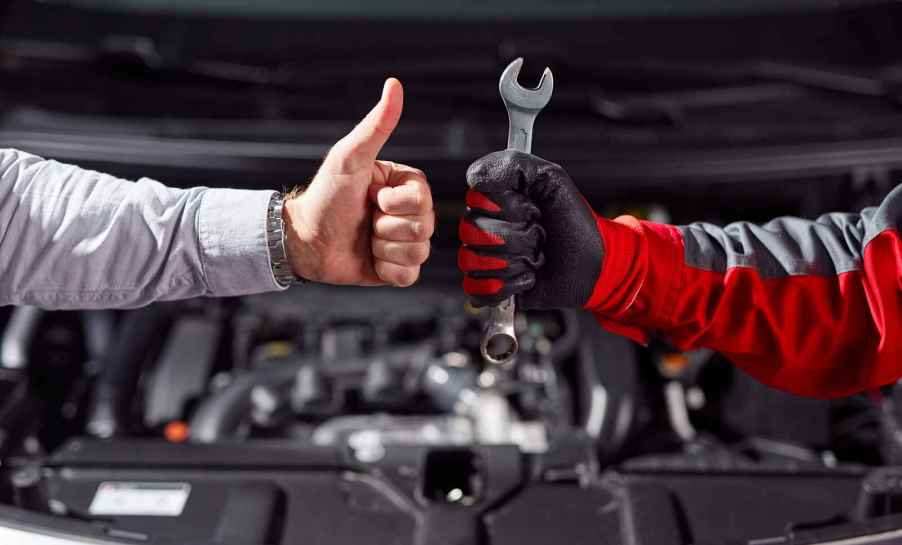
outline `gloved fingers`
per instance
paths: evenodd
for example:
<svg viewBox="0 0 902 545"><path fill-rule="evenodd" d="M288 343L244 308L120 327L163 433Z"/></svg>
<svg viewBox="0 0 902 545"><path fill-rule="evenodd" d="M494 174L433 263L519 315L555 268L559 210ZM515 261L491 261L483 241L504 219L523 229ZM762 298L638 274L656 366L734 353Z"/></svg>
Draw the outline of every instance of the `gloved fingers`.
<svg viewBox="0 0 902 545"><path fill-rule="evenodd" d="M489 223L485 222L481 225L475 225L480 219L465 217L460 219L458 234L460 241L464 244L469 246L484 247L503 247L506 243L506 239L513 229L511 224L492 219Z"/></svg>
<svg viewBox="0 0 902 545"><path fill-rule="evenodd" d="M513 257L476 250L465 246L461 246L458 253L458 268L463 272L474 278L498 278L503 280L515 277L527 272L535 271L544 262L544 256L540 255L538 264L518 256Z"/></svg>
<svg viewBox="0 0 902 545"><path fill-rule="evenodd" d="M508 297L532 289L535 283L535 272L545 261L540 249L544 236L543 228L537 224L512 223L483 216L472 209L469 215L460 221L460 237L463 243L458 252L458 266L465 274L463 286L475 306L494 305Z"/></svg>
<svg viewBox="0 0 902 545"><path fill-rule="evenodd" d="M531 222L538 221L541 215L538 209L527 196L516 191L510 190L487 194L471 188L466 193L466 203L468 207L468 212L498 219L503 219L510 222Z"/></svg>
<svg viewBox="0 0 902 545"><path fill-rule="evenodd" d="M472 209L477 209L489 214L494 215L501 212L501 206L483 193L471 187L468 190L466 194L466 206Z"/></svg>
<svg viewBox="0 0 902 545"><path fill-rule="evenodd" d="M458 253L458 268L463 272L467 273L491 271L503 271L508 267L509 263L508 259L503 256L478 252L466 246L460 246Z"/></svg>
<svg viewBox="0 0 902 545"><path fill-rule="evenodd" d="M458 266L465 274L463 286L475 306L495 305L507 298L532 289L535 284L535 271L545 262L541 249L545 240L545 231L538 221L541 217L539 210L528 197L515 188L502 186L490 187L486 192L471 188L466 195L467 209L459 225L459 235L462 245L458 254Z"/></svg>
<svg viewBox="0 0 902 545"><path fill-rule="evenodd" d="M541 262L541 249L545 239L545 232L541 225L534 223L527 224L509 222L488 217L474 210L469 210L459 224L459 237L462 243L472 249L484 250L499 257L510 259L517 258L525 260L532 264L534 268L539 266Z"/></svg>
<svg viewBox="0 0 902 545"><path fill-rule="evenodd" d="M535 274L531 271L526 271L518 276L504 280L497 278L475 278L470 275L465 275L463 282L464 291L470 296L471 302L474 306L479 307L496 305L511 296L519 294L532 289L535 283Z"/></svg>
<svg viewBox="0 0 902 545"><path fill-rule="evenodd" d="M604 257L604 249L596 218L590 206L563 168L536 156L512 150L506 150L487 155L473 163L467 171L467 179L470 189L467 194L467 210L459 225L460 238L464 245L459 255L459 265L465 274L464 287L476 304L493 304L513 294L524 308L580 307L590 298L599 275Z"/></svg>
<svg viewBox="0 0 902 545"><path fill-rule="evenodd" d="M477 160L469 166L466 177L468 185L486 194L497 193L512 190L528 194L532 185L554 178L569 179L561 167L534 155L514 150L504 150L489 154Z"/></svg>
<svg viewBox="0 0 902 545"><path fill-rule="evenodd" d="M529 158L530 154L512 150L504 150L491 153L476 160L468 168L466 175L468 185L484 193L497 193L510 190L520 190L527 177L532 178L536 171Z"/></svg>

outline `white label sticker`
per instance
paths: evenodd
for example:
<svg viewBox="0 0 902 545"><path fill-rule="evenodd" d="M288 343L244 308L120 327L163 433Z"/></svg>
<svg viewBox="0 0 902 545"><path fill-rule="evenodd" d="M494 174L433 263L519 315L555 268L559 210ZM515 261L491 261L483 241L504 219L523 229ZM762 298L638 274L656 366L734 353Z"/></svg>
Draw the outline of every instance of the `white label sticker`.
<svg viewBox="0 0 902 545"><path fill-rule="evenodd" d="M89 514L103 516L143 516L176 517L181 515L190 494L191 486L187 483L117 482L103 482L99 485L89 508Z"/></svg>

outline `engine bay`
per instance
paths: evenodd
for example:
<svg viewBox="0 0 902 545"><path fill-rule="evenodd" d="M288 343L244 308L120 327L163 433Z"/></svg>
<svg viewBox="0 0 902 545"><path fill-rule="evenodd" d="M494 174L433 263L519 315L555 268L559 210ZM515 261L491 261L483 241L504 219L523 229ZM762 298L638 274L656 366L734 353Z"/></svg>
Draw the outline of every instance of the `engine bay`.
<svg viewBox="0 0 902 545"><path fill-rule="evenodd" d="M159 303L131 310L48 311L30 307L0 307L0 545L257 545L381 543L425 545L566 544L655 545L853 545L902 543L902 387L896 385L838 400L799 398L761 385L712 350L680 351L657 340L644 347L607 331L584 311L518 312L515 322L521 353L510 367L486 366L479 355L483 313L467 304L453 260L469 162L504 147L505 118L497 87L500 70L518 55L529 59L523 81L538 81L540 67L552 66L560 88L540 122L536 152L564 166L594 208L609 218L624 213L665 223L763 221L782 215L812 218L831 210L857 211L880 202L902 174L899 44L902 4L886 2L770 2L787 11L744 12L757 2L705 3L712 15L565 18L570 8L615 10L617 2L576 2L566 10L536 2L512 20L484 13L492 1L440 7L460 19L397 17L382 3L290 3L319 12L296 18L252 15L256 5L287 12L288 2L243 3L240 17L212 10L214 2L155 2L191 13L174 13L137 2L15 2L7 8L0 48L4 101L0 129L3 145L129 179L154 178L169 185L277 189L313 175L327 150L366 112L386 75L402 77L409 100L383 158L413 163L428 173L439 223L421 282L408 289L299 286L280 293ZM429 9L424 3L387 2L403 15ZM650 2L658 12L675 9L674 2ZM332 9L346 8L347 17L323 18ZM620 3L640 12L643 2Z"/></svg>
<svg viewBox="0 0 902 545"><path fill-rule="evenodd" d="M900 449L894 390L836 401L800 399L765 388L710 351L679 353L665 346L642 347L601 329L590 314L577 311L528 312L516 315L522 352L511 367L486 366L479 357L481 315L455 288L428 282L409 290L302 286L285 292L222 300L190 300L125 311L47 312L24 306L10 311L2 340L2 513L114 542L244 544L313 542L352 543L362 537L396 543L550 543L562 538L575 543L743 543L766 537L841 535L853 528L881 529L899 506L897 463Z"/></svg>

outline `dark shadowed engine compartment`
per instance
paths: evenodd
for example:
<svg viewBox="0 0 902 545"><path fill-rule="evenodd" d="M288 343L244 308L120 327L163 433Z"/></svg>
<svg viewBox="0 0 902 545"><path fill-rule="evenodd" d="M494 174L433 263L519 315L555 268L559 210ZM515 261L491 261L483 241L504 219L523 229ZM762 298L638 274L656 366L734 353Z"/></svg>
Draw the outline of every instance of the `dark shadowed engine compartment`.
<svg viewBox="0 0 902 545"><path fill-rule="evenodd" d="M895 459L891 414L893 399L804 400L765 389L708 352L678 354L661 347L641 348L598 327L591 315L577 311L528 313L517 316L523 352L510 369L486 368L478 358L480 316L454 288L428 282L411 290L299 287L286 292L226 300L194 300L120 312L54 313L24 307L11 311L3 340L5 398L2 416L5 470L2 514L16 515L21 524L69 525L85 535L155 543L353 543L362 537L392 543L550 543L562 538L575 543L713 543L739 539L863 527L874 530L896 511L895 469L875 466ZM45 392L50 384L67 395L12 396L17 389ZM22 419L23 410L46 417Z"/></svg>

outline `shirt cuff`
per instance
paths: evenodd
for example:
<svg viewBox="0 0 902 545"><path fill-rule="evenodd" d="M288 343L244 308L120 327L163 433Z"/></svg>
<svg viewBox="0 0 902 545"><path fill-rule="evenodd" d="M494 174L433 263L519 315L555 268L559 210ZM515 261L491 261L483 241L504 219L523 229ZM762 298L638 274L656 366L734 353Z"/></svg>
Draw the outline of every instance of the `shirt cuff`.
<svg viewBox="0 0 902 545"><path fill-rule="evenodd" d="M274 278L266 241L266 221L268 206L274 192L230 189L207 189L202 198L197 217L197 230L204 276L211 296L232 296L284 289Z"/></svg>

